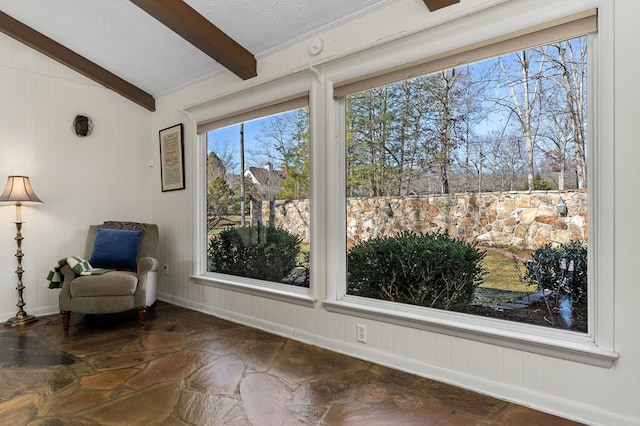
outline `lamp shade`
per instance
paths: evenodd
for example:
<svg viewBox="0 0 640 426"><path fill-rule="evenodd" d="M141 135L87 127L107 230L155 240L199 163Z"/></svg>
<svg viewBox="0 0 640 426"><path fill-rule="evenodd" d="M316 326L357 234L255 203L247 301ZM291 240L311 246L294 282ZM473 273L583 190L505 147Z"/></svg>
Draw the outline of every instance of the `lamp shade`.
<svg viewBox="0 0 640 426"><path fill-rule="evenodd" d="M9 176L4 192L0 196L0 202L9 202L25 204L38 203L42 203L42 202L33 191L28 177L24 176Z"/></svg>

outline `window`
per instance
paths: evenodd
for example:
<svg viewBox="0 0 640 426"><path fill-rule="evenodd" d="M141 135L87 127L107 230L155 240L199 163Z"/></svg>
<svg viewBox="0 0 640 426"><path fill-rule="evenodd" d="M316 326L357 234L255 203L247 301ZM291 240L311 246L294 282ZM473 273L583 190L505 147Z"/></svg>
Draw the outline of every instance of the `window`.
<svg viewBox="0 0 640 426"><path fill-rule="evenodd" d="M308 306L316 304L313 289L311 237L311 201L310 152L312 145L309 100L309 74L298 73L287 77L208 102L185 108L197 125L199 140L196 200L197 206L195 223L197 259L196 270L192 278L195 283Z"/></svg>
<svg viewBox="0 0 640 426"><path fill-rule="evenodd" d="M592 136L591 120L609 120L588 99L603 86L590 71L594 69L590 49L597 44L595 9L486 41L462 47L421 60L360 76L350 71L337 70L332 91L336 104L336 121L344 124L342 131L344 153L335 153L345 162L345 206L342 216L346 243L344 259L333 262L345 272L344 287L336 286L335 298L324 303L330 311L431 330L447 334L607 366L616 356L612 349L610 269L606 261L611 240L606 234L606 210L592 197L611 188L610 170L601 167L610 157L598 140L603 134ZM518 265L522 297L514 298L504 289L492 292L490 279L504 280L497 273L481 274L490 255ZM535 256L536 246L515 250L529 235L536 234L542 249L548 242L567 250L545 254L556 259L551 264L527 271L527 265L517 259ZM511 321L496 320L504 310L520 308L538 298L546 310L555 315L539 327L531 318L521 317ZM420 250L442 253L429 268L418 268ZM579 302L582 317L576 322L575 303L567 304L562 295ZM415 283L441 280L439 291ZM567 89L564 71L571 79L579 85ZM501 232L511 232L511 240L502 240ZM419 240L424 235L436 235L429 242ZM480 286L469 292L464 282ZM509 297L500 302L494 293ZM410 289L400 288L404 278ZM554 298L548 309L543 303ZM588 281L585 259L589 259ZM562 288L570 281L572 289Z"/></svg>
<svg viewBox="0 0 640 426"><path fill-rule="evenodd" d="M310 166L309 111L307 106L208 131L207 136L207 232L208 238L207 271L309 288L310 272Z"/></svg>
<svg viewBox="0 0 640 426"><path fill-rule="evenodd" d="M587 333L587 212L586 171L587 51L586 35L531 48L354 93L346 97L346 171L348 266L347 294L427 307L458 311Z"/></svg>

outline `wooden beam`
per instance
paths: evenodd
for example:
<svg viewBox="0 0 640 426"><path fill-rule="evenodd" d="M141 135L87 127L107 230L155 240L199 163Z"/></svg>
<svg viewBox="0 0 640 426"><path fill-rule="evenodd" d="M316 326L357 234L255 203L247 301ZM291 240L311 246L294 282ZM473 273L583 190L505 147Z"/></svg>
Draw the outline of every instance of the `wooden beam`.
<svg viewBox="0 0 640 426"><path fill-rule="evenodd" d="M428 9L432 12L434 11L460 2L460 0L423 0Z"/></svg>
<svg viewBox="0 0 640 426"><path fill-rule="evenodd" d="M129 0L199 49L244 80L257 76L257 66L255 57L247 50L191 7L181 0Z"/></svg>
<svg viewBox="0 0 640 426"><path fill-rule="evenodd" d="M0 31L47 56L110 89L118 93L126 98L151 111L155 111L155 99L149 94L89 60L4 13L0 10Z"/></svg>

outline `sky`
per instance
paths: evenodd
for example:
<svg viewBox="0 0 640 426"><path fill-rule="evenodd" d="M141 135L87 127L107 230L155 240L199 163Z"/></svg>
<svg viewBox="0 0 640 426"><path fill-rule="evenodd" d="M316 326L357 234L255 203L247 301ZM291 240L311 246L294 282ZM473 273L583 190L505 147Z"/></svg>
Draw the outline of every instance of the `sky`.
<svg viewBox="0 0 640 426"><path fill-rule="evenodd" d="M283 164L278 164L278 160L274 160L274 143L271 137L263 134L263 128L265 124L270 124L267 122L275 117L284 117L291 113L296 118L297 109L290 110L244 122L245 166L245 170L250 167L264 167L266 163L271 162L275 168L280 168ZM235 174L239 174L240 170L240 123L218 129L213 130L207 133L207 153L215 152L224 162L228 173ZM228 158L231 157L231 165Z"/></svg>
<svg viewBox="0 0 640 426"><path fill-rule="evenodd" d="M240 162L240 123L210 131L207 135L208 140L207 153L215 152L220 156L224 155L219 150L228 150L232 152L235 163L233 169L227 172L235 174L239 174ZM250 121L244 123L245 162L245 168L252 166L263 166L263 164L255 164L251 157L250 152L254 152L259 149L260 145L257 138L260 134L262 127L262 118Z"/></svg>

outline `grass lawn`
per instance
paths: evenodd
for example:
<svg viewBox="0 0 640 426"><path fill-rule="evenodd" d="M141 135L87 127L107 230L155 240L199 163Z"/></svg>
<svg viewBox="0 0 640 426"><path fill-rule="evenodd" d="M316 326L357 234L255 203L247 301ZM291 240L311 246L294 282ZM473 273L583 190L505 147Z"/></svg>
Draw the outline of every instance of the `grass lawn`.
<svg viewBox="0 0 640 426"><path fill-rule="evenodd" d="M525 292L531 292L536 291L536 286L526 284L524 280L525 266L521 261L510 258L496 251L491 250L487 250L483 263L484 268L489 272L484 277L484 283L479 287L503 290Z"/></svg>

